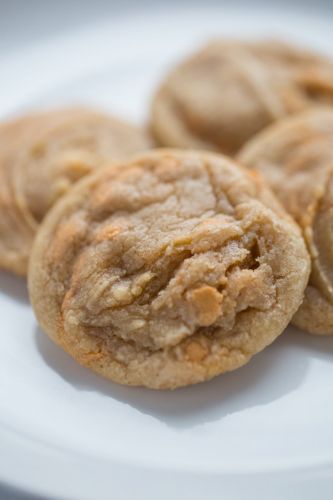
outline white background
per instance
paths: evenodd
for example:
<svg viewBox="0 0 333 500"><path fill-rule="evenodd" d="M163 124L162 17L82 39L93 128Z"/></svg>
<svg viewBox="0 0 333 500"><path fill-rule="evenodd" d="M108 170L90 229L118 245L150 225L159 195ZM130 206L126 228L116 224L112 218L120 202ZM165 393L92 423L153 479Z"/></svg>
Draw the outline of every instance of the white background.
<svg viewBox="0 0 333 500"><path fill-rule="evenodd" d="M244 498L273 498L273 489L291 483L283 500L297 500L301 490L303 500L331 500L332 478L326 474L325 463L332 465L333 422L333 339L312 338L298 332L289 332L247 366L237 372L216 379L210 383L172 393L157 393L140 389L122 388L101 379L80 367L51 343L36 327L22 282L1 272L0 277L0 345L3 361L0 365L0 421L9 426L13 441L26 437L45 448L44 463L56 445L64 456L74 451L79 454L128 464L128 493L136 475L130 473L132 465L146 479L140 488L156 488L155 480L163 469L189 475L179 479L179 498L186 498L192 488L198 488L190 496L207 494L207 500L220 495L216 488L233 491L232 481L244 482ZM275 4L255 2L174 2L46 1L17 1L0 2L0 115L8 115L28 108L82 100L105 108L138 122L146 119L149 96L162 74L181 54L213 33L242 34L279 34L300 40L329 52L332 46L332 2L302 2L280 1ZM28 483L35 471L29 469L29 477L22 479L27 466L24 456L3 456L0 441L0 464L14 468L18 487ZM46 487L57 479L46 468L40 481ZM164 499L177 475L170 472L169 483L155 500ZM15 500L22 497L3 488L0 500ZM209 5L220 8L220 19L210 18ZM175 3L186 6L178 17L172 14ZM214 475L209 484L200 478L206 471ZM148 498L149 492L137 489L137 499ZM216 479L222 470L229 476L221 483ZM91 465L92 476L99 474ZM279 475L269 480L272 471ZM79 481L73 471L72 481ZM229 493L224 500L234 500ZM318 477L313 478L313 472L318 470ZM150 16L157 22L149 23Z"/></svg>

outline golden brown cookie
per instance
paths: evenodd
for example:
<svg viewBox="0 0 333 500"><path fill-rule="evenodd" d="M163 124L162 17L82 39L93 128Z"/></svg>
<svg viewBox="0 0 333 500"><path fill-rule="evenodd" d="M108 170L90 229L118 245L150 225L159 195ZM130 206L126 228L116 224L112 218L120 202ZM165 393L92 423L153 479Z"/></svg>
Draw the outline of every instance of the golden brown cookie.
<svg viewBox="0 0 333 500"><path fill-rule="evenodd" d="M282 332L301 303L309 272L309 258L298 227L284 211L261 181L222 156L203 152L168 150L157 150L105 169L84 179L52 209L42 224L35 242L29 268L29 288L31 301L40 325L53 340L82 364L119 383L157 388L174 388L207 380L221 373L238 368L275 339Z"/></svg>
<svg viewBox="0 0 333 500"><path fill-rule="evenodd" d="M12 159L15 155L17 151L16 144L22 142L26 137L26 129L34 125L33 120L27 117L0 126L0 267L14 271L19 274L25 274L29 250L32 244L34 233L24 222L18 209L13 199L13 193L11 187Z"/></svg>
<svg viewBox="0 0 333 500"><path fill-rule="evenodd" d="M112 159L120 159L149 147L149 141L141 130L101 113L82 108L73 108L42 113L21 118L4 125L0 128L0 177L2 181L0 189L0 208L4 207L0 214L0 266L21 274L25 274L32 241L39 224L48 210L78 179Z"/></svg>
<svg viewBox="0 0 333 500"><path fill-rule="evenodd" d="M151 129L157 141L164 146L212 149L233 155L252 136L271 123L283 117L322 102L333 104L333 64L322 57L277 41L265 41L257 42L229 40L218 40L210 43L179 66L168 76L157 92L153 101L151 116Z"/></svg>
<svg viewBox="0 0 333 500"><path fill-rule="evenodd" d="M304 301L294 318L294 324L312 333L319 334L333 334L333 168L333 108L321 108L308 111L281 121L255 137L243 148L238 157L243 164L260 171L267 180L286 208L300 225L312 260L312 271Z"/></svg>

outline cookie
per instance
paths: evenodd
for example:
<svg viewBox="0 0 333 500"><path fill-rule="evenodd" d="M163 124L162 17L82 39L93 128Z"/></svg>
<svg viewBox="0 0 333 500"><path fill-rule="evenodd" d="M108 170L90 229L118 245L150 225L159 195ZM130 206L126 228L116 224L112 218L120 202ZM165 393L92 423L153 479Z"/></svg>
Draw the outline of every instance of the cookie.
<svg viewBox="0 0 333 500"><path fill-rule="evenodd" d="M13 200L13 194L10 179L12 171L12 159L16 153L16 144L25 139L26 135L25 130L30 129L33 124L34 120L27 117L0 126L0 267L14 271L18 274L25 274L28 255L34 237L34 233L24 222L18 209Z"/></svg>
<svg viewBox="0 0 333 500"><path fill-rule="evenodd" d="M77 180L99 167L107 160L124 158L135 152L146 149L151 145L141 130L101 113L82 108L60 110L47 112L22 118L4 125L0 128L0 177L6 179L0 192L0 206L7 206L0 216L0 265L19 274L25 274L32 241L40 223L49 209L60 197L64 195ZM6 143L3 149L1 143Z"/></svg>
<svg viewBox="0 0 333 500"><path fill-rule="evenodd" d="M312 260L312 270L304 301L293 321L298 327L315 334L333 334L333 256L332 252L333 234L333 108L310 110L284 120L272 126L254 138L243 148L238 157L241 162L248 167L258 170L267 180L285 207L301 227Z"/></svg>
<svg viewBox="0 0 333 500"><path fill-rule="evenodd" d="M172 388L197 383L242 366L255 354L267 346L282 332L301 303L309 272L309 258L299 229L260 180L224 157L216 154L194 151L157 150L107 168L85 178L51 210L42 224L35 241L29 267L29 288L32 305L42 329L59 345L79 362L104 376L121 384L140 385L158 389Z"/></svg>
<svg viewBox="0 0 333 500"><path fill-rule="evenodd" d="M234 155L249 138L271 123L283 117L322 102L333 104L333 64L325 58L283 43L275 41L252 42L248 41L217 40L210 43L171 72L158 90L152 103L151 120L151 129L158 143L165 146L208 149Z"/></svg>

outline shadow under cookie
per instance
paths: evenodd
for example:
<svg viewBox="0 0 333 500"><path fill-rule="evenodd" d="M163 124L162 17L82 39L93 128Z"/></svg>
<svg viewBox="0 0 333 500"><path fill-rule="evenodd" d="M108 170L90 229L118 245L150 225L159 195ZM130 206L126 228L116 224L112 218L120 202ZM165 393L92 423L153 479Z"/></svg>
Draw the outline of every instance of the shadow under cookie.
<svg viewBox="0 0 333 500"><path fill-rule="evenodd" d="M254 357L253 361L236 371L222 375L211 381L173 391L155 391L150 389L121 386L98 376L78 364L44 335L40 329L35 329L35 340L38 351L47 366L78 391L87 392L95 392L131 406L143 414L147 414L173 428L179 430L192 428L222 419L230 415L258 406L268 405L300 387L305 379L311 359L314 355L320 357L333 356L333 350L322 344L329 339L316 338L308 345L308 337L296 331L287 331L271 346Z"/></svg>
<svg viewBox="0 0 333 500"><path fill-rule="evenodd" d="M24 279L5 271L0 271L0 292L10 296L15 300L21 303L25 303L25 304L29 303L28 291L26 282Z"/></svg>

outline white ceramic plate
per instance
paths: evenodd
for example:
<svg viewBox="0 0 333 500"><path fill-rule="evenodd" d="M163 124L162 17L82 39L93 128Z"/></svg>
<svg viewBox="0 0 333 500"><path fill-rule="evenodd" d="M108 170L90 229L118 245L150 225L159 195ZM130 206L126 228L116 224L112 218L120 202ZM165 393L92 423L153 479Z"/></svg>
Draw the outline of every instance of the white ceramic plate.
<svg viewBox="0 0 333 500"><path fill-rule="evenodd" d="M78 365L49 341L38 328L29 305L24 282L5 273L0 273L0 482L36 495L40 494L49 498L90 500L119 499L169 500L173 498L185 500L237 500L241 499L270 500L331 500L333 486L333 338L315 338L290 330L244 368L201 385L172 392L157 392L118 386L102 379ZM1 86L0 99L0 115L4 116L35 107L77 102L90 103L139 122L146 118L150 94L163 73L176 60L211 35L280 35L329 52L333 44L333 11L318 8L314 11L290 8L284 11L261 5L257 8L213 7L167 8L128 13L90 27L11 53L0 61Z"/></svg>

